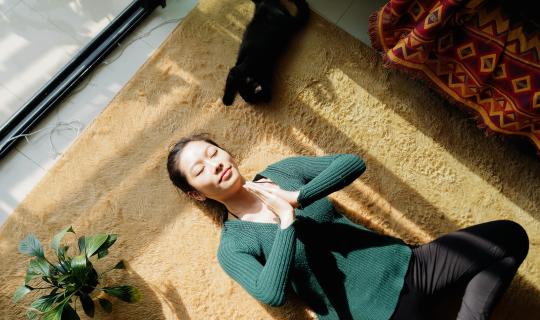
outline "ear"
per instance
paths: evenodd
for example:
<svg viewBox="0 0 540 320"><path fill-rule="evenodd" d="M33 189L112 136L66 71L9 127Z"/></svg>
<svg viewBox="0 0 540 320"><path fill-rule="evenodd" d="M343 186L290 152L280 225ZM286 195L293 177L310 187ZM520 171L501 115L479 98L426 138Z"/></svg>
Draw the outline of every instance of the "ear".
<svg viewBox="0 0 540 320"><path fill-rule="evenodd" d="M200 192L194 191L188 191L187 193L189 197L190 197L198 201L205 201L206 199L207 198L199 193Z"/></svg>
<svg viewBox="0 0 540 320"><path fill-rule="evenodd" d="M237 68L233 67L229 72L226 82L225 90L224 95L222 100L223 102L226 106L230 106L234 101L236 94L238 90L238 79L239 81L238 73L239 73Z"/></svg>

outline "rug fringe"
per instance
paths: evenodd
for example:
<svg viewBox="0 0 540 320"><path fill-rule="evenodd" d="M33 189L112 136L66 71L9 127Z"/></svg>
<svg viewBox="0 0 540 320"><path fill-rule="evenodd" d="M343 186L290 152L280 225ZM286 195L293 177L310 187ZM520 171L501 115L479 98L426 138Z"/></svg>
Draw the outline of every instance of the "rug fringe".
<svg viewBox="0 0 540 320"><path fill-rule="evenodd" d="M379 11L384 10L385 6L384 6L379 10L372 13L371 13L368 19L368 33L371 44L372 47L377 51L382 52L383 48L381 40L379 37L378 19Z"/></svg>

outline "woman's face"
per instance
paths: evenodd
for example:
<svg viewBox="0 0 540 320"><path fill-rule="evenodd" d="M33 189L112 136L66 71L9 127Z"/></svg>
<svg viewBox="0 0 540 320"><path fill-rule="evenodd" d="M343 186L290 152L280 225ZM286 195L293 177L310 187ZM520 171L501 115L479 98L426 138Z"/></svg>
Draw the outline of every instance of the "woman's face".
<svg viewBox="0 0 540 320"><path fill-rule="evenodd" d="M239 172L236 164L228 152L205 141L191 141L185 145L180 155L178 163L181 171L185 176L188 183L202 195L219 201L225 199L242 187L244 181ZM190 192L189 195L199 200L205 200L195 193Z"/></svg>

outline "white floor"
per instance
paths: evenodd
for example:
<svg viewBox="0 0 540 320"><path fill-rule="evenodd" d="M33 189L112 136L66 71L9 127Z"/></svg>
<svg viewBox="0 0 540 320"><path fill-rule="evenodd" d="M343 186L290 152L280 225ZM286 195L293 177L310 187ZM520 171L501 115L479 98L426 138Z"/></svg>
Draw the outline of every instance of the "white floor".
<svg viewBox="0 0 540 320"><path fill-rule="evenodd" d="M76 127L82 131L108 104L114 96L169 35L178 23L170 20L184 17L196 4L198 0L168 0L165 9L159 7L123 42L132 44L116 49L106 60L111 64L102 64L73 93L52 111L33 131L44 129L21 143L0 161L0 225L33 188L60 157L52 151L51 142L59 153L64 152L76 138ZM0 0L0 126L49 79L129 4L131 0ZM312 9L368 45L367 23L369 14L380 8L387 1L381 0L307 0ZM72 124L71 130L66 125L60 126L50 135L47 129L55 126L59 121ZM148 36L135 40L141 35L148 32Z"/></svg>

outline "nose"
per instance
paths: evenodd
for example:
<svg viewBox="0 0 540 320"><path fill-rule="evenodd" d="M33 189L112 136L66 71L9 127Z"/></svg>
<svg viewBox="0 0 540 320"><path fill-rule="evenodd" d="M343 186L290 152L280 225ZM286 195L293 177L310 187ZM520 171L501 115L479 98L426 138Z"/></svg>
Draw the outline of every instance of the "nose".
<svg viewBox="0 0 540 320"><path fill-rule="evenodd" d="M213 167L214 167L214 172L217 173L221 171L223 167L223 164L220 162L213 161L209 160L206 160L207 164Z"/></svg>

